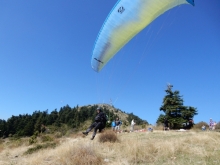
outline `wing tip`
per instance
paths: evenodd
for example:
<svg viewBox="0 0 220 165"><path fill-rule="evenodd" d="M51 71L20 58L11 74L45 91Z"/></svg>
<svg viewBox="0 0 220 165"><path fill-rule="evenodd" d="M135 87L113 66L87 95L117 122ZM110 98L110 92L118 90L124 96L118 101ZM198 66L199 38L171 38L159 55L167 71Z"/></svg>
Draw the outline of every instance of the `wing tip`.
<svg viewBox="0 0 220 165"><path fill-rule="evenodd" d="M98 73L100 71L96 66L95 68L92 64L92 69L96 72Z"/></svg>

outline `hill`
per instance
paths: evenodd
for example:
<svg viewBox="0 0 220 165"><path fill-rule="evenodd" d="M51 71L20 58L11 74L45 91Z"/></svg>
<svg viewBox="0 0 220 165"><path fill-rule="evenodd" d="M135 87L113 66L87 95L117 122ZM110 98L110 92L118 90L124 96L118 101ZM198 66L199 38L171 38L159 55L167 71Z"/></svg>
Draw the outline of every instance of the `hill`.
<svg viewBox="0 0 220 165"><path fill-rule="evenodd" d="M129 115L121 110L117 108L115 108L115 107L108 104L96 104L92 106L97 106L103 108L101 109L106 109L110 112L111 112L116 116L117 116L122 120L128 122L129 122L128 119ZM108 112L107 115L109 116ZM90 107L89 105L88 107Z"/></svg>
<svg viewBox="0 0 220 165"><path fill-rule="evenodd" d="M4 120L0 120L0 137L14 137L31 136L38 132L39 133L48 130L52 132L62 132L63 135L69 131L75 132L81 129L85 129L94 119L96 115L96 111L97 107L101 107L108 116L109 123L108 121L107 127L110 127L111 121L117 118L116 117L120 118L125 126L130 125L131 120L134 119L138 125L147 124L147 121L142 120L137 116L132 113L131 114L123 112L123 111L107 104L96 104L92 105L88 105L79 107L80 106L71 107L68 105L61 107L59 111L56 109L49 113L48 110L42 111L34 111L32 115L28 114L19 115L17 116L13 116L6 121Z"/></svg>

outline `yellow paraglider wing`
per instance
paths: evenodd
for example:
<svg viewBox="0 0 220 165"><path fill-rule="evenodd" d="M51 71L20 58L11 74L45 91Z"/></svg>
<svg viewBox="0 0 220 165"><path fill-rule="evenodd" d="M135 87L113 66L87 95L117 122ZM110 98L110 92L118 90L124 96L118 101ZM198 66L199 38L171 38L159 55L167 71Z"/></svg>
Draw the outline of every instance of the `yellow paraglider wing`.
<svg viewBox="0 0 220 165"><path fill-rule="evenodd" d="M190 4L194 5L194 0L119 0L114 7L106 19L99 33L96 41L94 47L91 62L92 67L96 72L100 71L113 56L130 40L159 16L168 10L176 6L183 4Z"/></svg>

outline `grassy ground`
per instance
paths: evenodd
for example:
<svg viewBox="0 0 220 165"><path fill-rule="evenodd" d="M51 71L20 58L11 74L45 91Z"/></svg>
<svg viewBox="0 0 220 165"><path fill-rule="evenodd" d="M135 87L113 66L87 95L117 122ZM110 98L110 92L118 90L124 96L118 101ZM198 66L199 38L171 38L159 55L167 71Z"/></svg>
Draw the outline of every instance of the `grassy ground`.
<svg viewBox="0 0 220 165"><path fill-rule="evenodd" d="M144 165L148 164L157 165L173 165L171 164L180 165L196 164L203 165L220 165L220 132L213 132L189 131L185 132L167 131L156 131L152 132L144 132L122 133L117 134L119 141L113 143L107 142L103 143L99 142L99 134L92 142L90 139L91 133L85 137L81 135L81 133L60 138L50 137L52 138L39 138L37 144L28 145L28 139L12 140L0 140L0 165L76 165L84 164L129 165ZM47 141L41 139L50 139Z"/></svg>

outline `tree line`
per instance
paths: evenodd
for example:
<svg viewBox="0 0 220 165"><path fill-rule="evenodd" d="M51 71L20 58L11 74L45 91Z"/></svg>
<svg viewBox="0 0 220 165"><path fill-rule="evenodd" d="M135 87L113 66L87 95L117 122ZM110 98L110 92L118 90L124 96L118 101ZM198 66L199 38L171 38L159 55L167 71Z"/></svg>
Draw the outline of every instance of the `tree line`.
<svg viewBox="0 0 220 165"><path fill-rule="evenodd" d="M96 115L96 110L98 106L99 105L92 105L79 107L77 106L72 108L68 105L61 107L59 111L56 109L49 113L48 110L42 111L34 111L32 115L28 114L26 114L15 116L10 117L7 121L5 120L1 120L0 118L0 137L16 136L20 137L23 136L32 136L36 131L39 132L45 131L46 126L52 125L56 127L62 127L63 124L67 125L69 128L73 128L77 130L86 120L93 120L97 114ZM112 112L114 111L109 110L107 106L102 109L105 112L109 119L110 120L112 120L120 116L118 116ZM146 123L147 122L143 120L131 113L132 114L127 114L128 116L127 121L130 122L134 118L138 124ZM111 123L109 122L108 122L106 127L110 127ZM119 110L118 108L117 111Z"/></svg>

